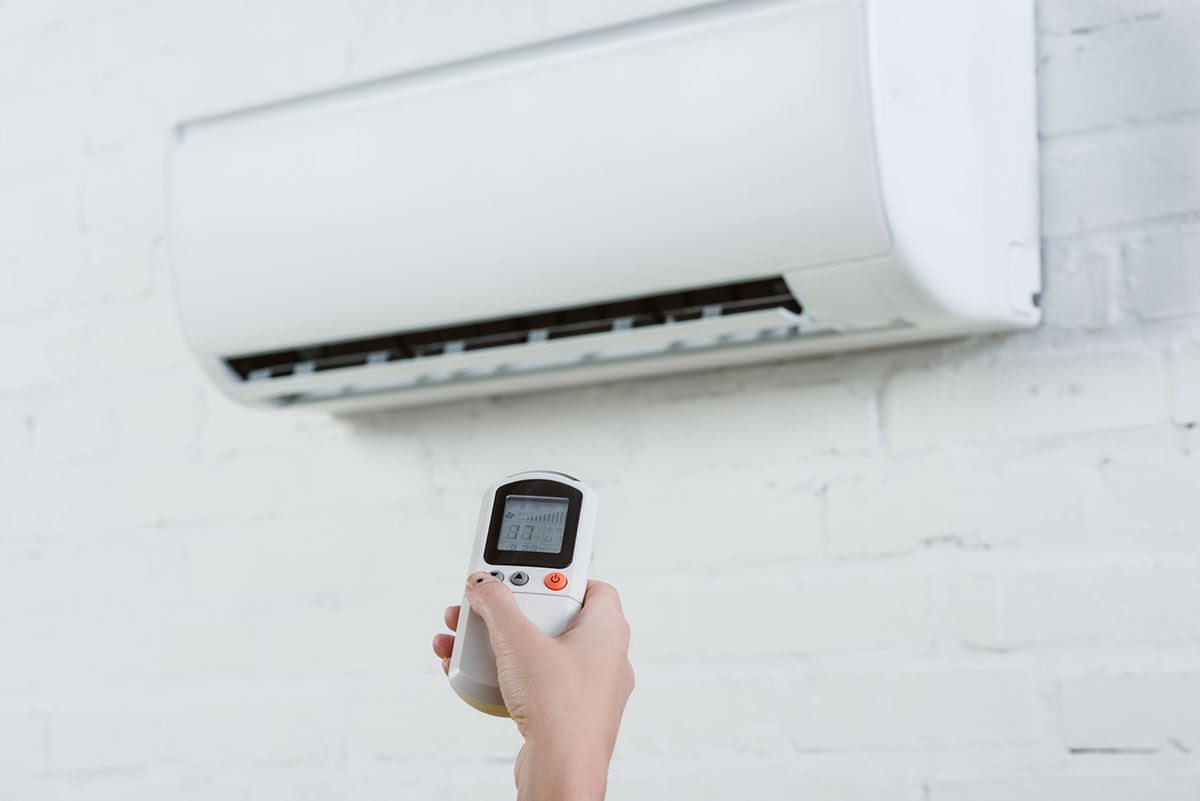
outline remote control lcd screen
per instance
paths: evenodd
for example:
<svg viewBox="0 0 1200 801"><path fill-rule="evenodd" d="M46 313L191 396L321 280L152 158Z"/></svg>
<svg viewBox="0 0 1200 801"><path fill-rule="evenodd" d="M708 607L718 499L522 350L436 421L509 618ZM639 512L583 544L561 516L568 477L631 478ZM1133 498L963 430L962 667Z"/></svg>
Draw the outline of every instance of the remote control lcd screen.
<svg viewBox="0 0 1200 801"><path fill-rule="evenodd" d="M568 502L566 498L520 495L509 495L506 500L496 549L503 551L528 551L546 553L557 553L561 551L568 513Z"/></svg>

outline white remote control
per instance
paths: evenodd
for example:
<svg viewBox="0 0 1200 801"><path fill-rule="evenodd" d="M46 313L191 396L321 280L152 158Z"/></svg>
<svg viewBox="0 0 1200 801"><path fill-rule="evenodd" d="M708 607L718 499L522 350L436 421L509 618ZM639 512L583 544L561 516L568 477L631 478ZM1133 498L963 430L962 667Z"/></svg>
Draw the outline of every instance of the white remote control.
<svg viewBox="0 0 1200 801"><path fill-rule="evenodd" d="M552 471L533 471L512 475L489 488L484 497L468 573L486 571L509 585L526 616L552 638L562 632L574 619L582 605L586 589L598 499L593 489L572 476ZM451 686L460 697L476 709L498 716L509 716L497 680L496 662L484 621L472 611L464 595L448 673Z"/></svg>

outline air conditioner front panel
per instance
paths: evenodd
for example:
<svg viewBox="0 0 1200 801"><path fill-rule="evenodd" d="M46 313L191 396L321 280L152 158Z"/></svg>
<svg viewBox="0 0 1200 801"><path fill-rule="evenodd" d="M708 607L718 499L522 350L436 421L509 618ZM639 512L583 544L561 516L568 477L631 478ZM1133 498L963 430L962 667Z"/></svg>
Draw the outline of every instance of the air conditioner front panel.
<svg viewBox="0 0 1200 801"><path fill-rule="evenodd" d="M226 356L495 317L723 283L886 254L892 242L881 210L871 129L864 12L858 1L731 4L390 79L341 94L297 101L185 125L172 156L172 250L181 315L190 341L201 355Z"/></svg>

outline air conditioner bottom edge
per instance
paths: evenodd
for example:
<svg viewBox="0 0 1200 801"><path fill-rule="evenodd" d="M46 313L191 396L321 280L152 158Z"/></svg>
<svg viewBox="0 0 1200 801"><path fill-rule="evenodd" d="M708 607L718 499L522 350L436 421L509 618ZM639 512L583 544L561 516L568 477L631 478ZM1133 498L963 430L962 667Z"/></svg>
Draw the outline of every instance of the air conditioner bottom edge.
<svg viewBox="0 0 1200 801"><path fill-rule="evenodd" d="M338 415L348 415L556 390L617 382L820 357L887 347L942 341L968 336L1020 329L1028 326L960 326L939 328L920 327L899 321L887 327L849 332L819 331L800 336L759 339L751 343L683 351L666 356L658 355L611 360L579 360L568 367L510 373L498 371L479 377L466 376L437 382L410 382L404 387L388 387L386 381L375 381L373 386L355 385L354 368L309 377L304 393L289 393L287 389L243 384L230 380L228 367L218 358L202 359L203 366L230 398L253 407L276 408L283 406Z"/></svg>

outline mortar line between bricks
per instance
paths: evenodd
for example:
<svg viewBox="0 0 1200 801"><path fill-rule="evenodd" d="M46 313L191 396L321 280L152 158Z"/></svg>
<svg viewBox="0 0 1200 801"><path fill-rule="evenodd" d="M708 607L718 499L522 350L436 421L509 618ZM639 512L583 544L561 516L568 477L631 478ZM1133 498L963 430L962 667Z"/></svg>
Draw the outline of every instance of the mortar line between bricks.
<svg viewBox="0 0 1200 801"><path fill-rule="evenodd" d="M1043 244L1049 246L1060 244L1085 244L1089 239L1099 244L1121 245L1129 243L1128 235L1135 232L1147 238L1200 229L1200 210L1194 211L1173 213L1142 221L1118 223L1104 228L1089 229L1077 232L1052 235L1042 237ZM1123 236L1113 238L1112 233Z"/></svg>
<svg viewBox="0 0 1200 801"><path fill-rule="evenodd" d="M1200 128L1200 108L1116 126L1101 126L1082 130L1044 135L1039 131L1039 155L1043 162L1046 158L1097 148L1135 143L1144 139L1168 138L1173 135L1190 132L1195 128ZM1196 135L1200 136L1200 131L1195 131Z"/></svg>
<svg viewBox="0 0 1200 801"><path fill-rule="evenodd" d="M1083 228L1076 231L1047 234L1043 234L1042 239L1043 244L1074 244L1085 242L1088 238L1115 235L1139 234L1145 238L1154 235L1146 228L1166 228L1173 223L1179 224L1179 228L1186 228L1200 222L1200 193L1197 194L1197 208L1136 220ZM1196 147L1200 148L1200 141Z"/></svg>
<svg viewBox="0 0 1200 801"><path fill-rule="evenodd" d="M1130 119L1118 124L1104 124L1083 128L1059 130L1047 133L1039 130L1038 137L1040 146L1059 147L1084 138L1092 137L1100 139L1118 135L1122 132L1129 132L1131 136L1192 125L1200 121L1200 108L1173 112L1166 114Z"/></svg>

